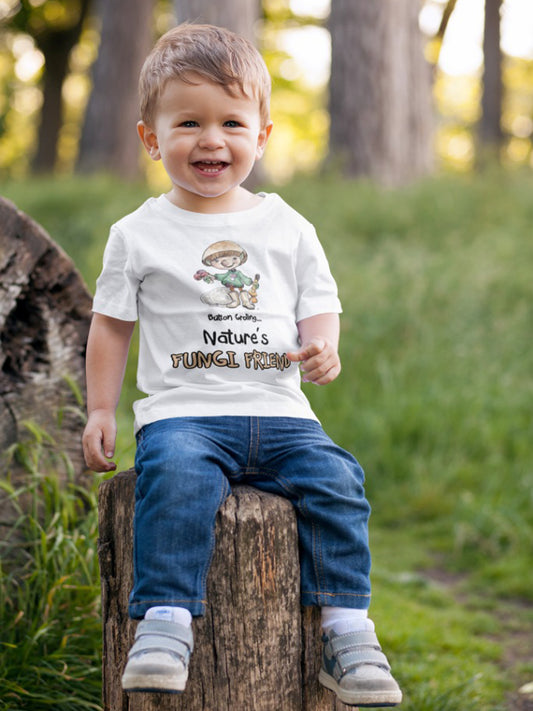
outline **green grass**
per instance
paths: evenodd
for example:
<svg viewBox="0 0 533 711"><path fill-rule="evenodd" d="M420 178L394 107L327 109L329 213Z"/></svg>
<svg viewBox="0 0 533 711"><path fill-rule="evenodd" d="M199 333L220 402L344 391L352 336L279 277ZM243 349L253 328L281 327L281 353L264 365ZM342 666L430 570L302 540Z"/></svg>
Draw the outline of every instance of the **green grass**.
<svg viewBox="0 0 533 711"><path fill-rule="evenodd" d="M529 344L533 326L533 246L528 227L533 216L531 177L497 175L490 180L444 179L399 192L382 194L365 185L350 203L346 185L343 205L349 206L337 221L312 205L320 203L317 189L292 196L314 218L326 243L331 240L332 267L338 278L344 307L342 348L343 376L328 389L307 389L329 432L359 456L368 474L367 484L378 524L395 529L408 524L432 529L432 547L444 555L450 570L473 571L473 579L503 595L533 598L533 588L515 560L528 560L533 522L533 470L531 465L533 378L533 354Z"/></svg>
<svg viewBox="0 0 533 711"><path fill-rule="evenodd" d="M324 389L306 385L306 391L325 428L337 442L354 452L367 472L367 491L373 507L371 527L374 596L372 613L405 691L405 711L500 711L509 707L508 695L533 677L533 663L523 635L533 636L533 587L531 583L533 524L533 356L530 342L533 329L533 239L533 174L497 172L483 176L439 177L399 191L383 192L367 183L352 183L329 176L319 179L299 179L281 190L283 196L315 223L329 257L343 303L341 354L344 368L339 380ZM103 178L9 184L1 191L42 223L73 258L92 291L110 223L134 207L149 194L144 186L125 186ZM130 403L135 396L133 358L129 366L120 411L119 466L130 466L133 454Z"/></svg>
<svg viewBox="0 0 533 711"><path fill-rule="evenodd" d="M101 693L99 575L96 553L97 523L95 492L82 491L73 483L68 466L52 439L36 425L27 422L27 437L8 452L8 461L23 465L27 473L26 481L13 483L9 473L0 481L0 486L16 513L16 520L9 534L0 543L1 561L0 574L0 710L5 711L42 711L53 708L69 711L98 710ZM66 484L59 484L58 469L66 472Z"/></svg>

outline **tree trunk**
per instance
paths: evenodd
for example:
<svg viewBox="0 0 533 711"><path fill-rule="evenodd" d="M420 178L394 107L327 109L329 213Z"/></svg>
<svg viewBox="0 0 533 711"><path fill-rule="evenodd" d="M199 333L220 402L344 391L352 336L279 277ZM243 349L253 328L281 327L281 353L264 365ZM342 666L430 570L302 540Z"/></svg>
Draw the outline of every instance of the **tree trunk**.
<svg viewBox="0 0 533 711"><path fill-rule="evenodd" d="M295 513L290 503L283 498L260 492L250 487L237 486L218 513L215 551L208 580L206 616L194 620L195 649L191 661L189 681L183 695L152 693L124 694L121 689L120 680L137 624L128 619L127 604L132 582L132 526L136 473L131 470L104 482L99 490L99 554L102 583L104 711L278 711L341 711L349 708L334 699L333 695L317 683L320 658L320 617L318 608L301 608L299 597L298 539Z"/></svg>
<svg viewBox="0 0 533 711"><path fill-rule="evenodd" d="M81 138L77 170L81 172L108 171L126 179L138 178L140 168L140 144L135 126L139 118L137 86L139 74L142 64L151 47L153 0L101 0L98 6L101 23L101 37L98 57L93 68L93 87L89 100Z"/></svg>
<svg viewBox="0 0 533 711"><path fill-rule="evenodd" d="M38 134L37 151L32 161L32 171L37 172L50 172L54 170L57 154L57 147L59 135L62 124L62 87L68 71L70 54L79 39L91 0L81 0L79 8L79 15L73 26L68 28L55 30L51 27L36 34L35 39L37 45L44 55L45 61L43 92L43 101Z"/></svg>
<svg viewBox="0 0 533 711"><path fill-rule="evenodd" d="M50 47L40 47L45 57L45 65L43 89L43 100L38 133L37 150L32 162L32 169L34 173L52 172L55 166L58 140L62 122L62 86L67 73L70 47L58 48L62 43L53 41Z"/></svg>
<svg viewBox="0 0 533 711"><path fill-rule="evenodd" d="M330 91L330 162L339 164L347 175L369 177L386 186L400 186L426 174L431 171L433 154L432 135L431 71L423 56L421 35L418 24L419 0L413 0L336 0L332 4L330 22L332 41L332 61Z"/></svg>
<svg viewBox="0 0 533 711"><path fill-rule="evenodd" d="M255 44L256 40L255 33L255 26L260 16L260 0L231 0L231 2L213 2L213 0L174 0L174 4L178 22L192 21L198 23L205 23L224 27L245 37Z"/></svg>
<svg viewBox="0 0 533 711"><path fill-rule="evenodd" d="M11 445L24 439L24 421L31 420L47 431L56 441L60 449L68 454L78 477L85 470L81 445L82 422L79 405L65 377L70 377L84 393L85 348L91 315L91 297L71 260L52 241L45 231L8 201L0 198L0 451L4 452ZM9 522L5 499L0 499L1 520ZM16 482L23 474L13 465L10 470ZM5 474L5 463L2 459L1 474Z"/></svg>
<svg viewBox="0 0 533 711"><path fill-rule="evenodd" d="M480 149L480 162L482 163L488 158L499 160L499 152L502 141L501 119L503 87L502 74L502 55L500 43L500 17L502 0L485 0L485 17L483 43L484 57L483 87L482 94L482 115L479 129Z"/></svg>

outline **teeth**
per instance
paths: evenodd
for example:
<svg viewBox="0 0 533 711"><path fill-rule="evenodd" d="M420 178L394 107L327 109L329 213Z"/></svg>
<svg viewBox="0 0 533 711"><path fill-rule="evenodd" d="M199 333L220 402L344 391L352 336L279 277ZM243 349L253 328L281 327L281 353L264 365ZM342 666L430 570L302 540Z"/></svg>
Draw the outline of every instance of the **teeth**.
<svg viewBox="0 0 533 711"><path fill-rule="evenodd" d="M226 164L224 161L218 161L202 160L196 162L196 165L204 171L202 172L211 173L215 173L220 171ZM213 168L209 168L208 166L213 166Z"/></svg>

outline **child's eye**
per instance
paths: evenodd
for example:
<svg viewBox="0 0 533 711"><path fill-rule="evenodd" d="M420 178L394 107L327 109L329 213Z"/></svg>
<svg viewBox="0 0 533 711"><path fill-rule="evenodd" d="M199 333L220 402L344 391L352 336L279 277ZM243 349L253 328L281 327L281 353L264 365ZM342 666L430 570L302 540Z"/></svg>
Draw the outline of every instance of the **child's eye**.
<svg viewBox="0 0 533 711"><path fill-rule="evenodd" d="M178 125L181 127L190 128L197 127L198 125L198 123L196 121L192 120L186 120L188 121L184 121Z"/></svg>
<svg viewBox="0 0 533 711"><path fill-rule="evenodd" d="M224 122L224 126L228 127L233 128L239 127L241 125L238 121L234 120L229 120Z"/></svg>

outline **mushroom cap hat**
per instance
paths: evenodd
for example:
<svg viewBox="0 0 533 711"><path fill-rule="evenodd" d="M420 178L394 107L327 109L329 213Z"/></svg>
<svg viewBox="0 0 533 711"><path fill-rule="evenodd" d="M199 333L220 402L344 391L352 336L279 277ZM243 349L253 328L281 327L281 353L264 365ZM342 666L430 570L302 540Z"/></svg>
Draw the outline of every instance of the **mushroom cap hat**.
<svg viewBox="0 0 533 711"><path fill-rule="evenodd" d="M210 265L213 259L220 257L234 255L240 256L241 259L240 264L244 263L247 259L247 253L242 247L233 241L224 240L212 244L205 250L202 256L202 263L206 265Z"/></svg>

